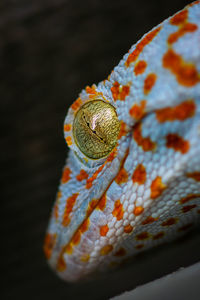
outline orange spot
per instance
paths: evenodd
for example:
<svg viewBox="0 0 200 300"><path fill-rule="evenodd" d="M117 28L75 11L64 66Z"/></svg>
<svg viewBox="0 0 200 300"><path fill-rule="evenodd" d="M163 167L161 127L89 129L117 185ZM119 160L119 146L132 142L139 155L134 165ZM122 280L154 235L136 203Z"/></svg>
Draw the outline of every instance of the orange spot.
<svg viewBox="0 0 200 300"><path fill-rule="evenodd" d="M183 204L191 200L198 198L200 198L200 194L191 194L187 195L187 196L182 198L180 201L181 204Z"/></svg>
<svg viewBox="0 0 200 300"><path fill-rule="evenodd" d="M154 240L160 239L166 234L164 232L160 232L156 234L151 238Z"/></svg>
<svg viewBox="0 0 200 300"><path fill-rule="evenodd" d="M99 201L95 199L93 200L89 203L86 215L89 216L96 206L98 202Z"/></svg>
<svg viewBox="0 0 200 300"><path fill-rule="evenodd" d="M124 183L128 181L128 174L126 170L125 170L123 166L124 166L124 163L129 153L129 148L126 152L124 157L120 164L120 168L118 173L117 174L115 178L115 181L119 184L120 184Z"/></svg>
<svg viewBox="0 0 200 300"><path fill-rule="evenodd" d="M64 252L70 255L71 254L73 253L73 250L71 242L70 244L66 245L64 249Z"/></svg>
<svg viewBox="0 0 200 300"><path fill-rule="evenodd" d="M103 211L106 205L106 194L104 194L101 198L97 206L97 208Z"/></svg>
<svg viewBox="0 0 200 300"><path fill-rule="evenodd" d="M196 181L200 181L200 172L194 172L192 173L187 173L186 176L195 180Z"/></svg>
<svg viewBox="0 0 200 300"><path fill-rule="evenodd" d="M43 248L45 256L48 259L50 259L52 254L52 251L56 241L56 234L47 233L45 237L44 244Z"/></svg>
<svg viewBox="0 0 200 300"><path fill-rule="evenodd" d="M59 191L57 194L56 200L53 210L53 215L56 220L58 219L59 214L58 210L58 206L60 199L62 195L63 194Z"/></svg>
<svg viewBox="0 0 200 300"><path fill-rule="evenodd" d="M103 95L103 93L102 92L98 92L96 89L96 86L94 85L91 86L93 87L86 86L86 87L85 89L88 95L89 99L97 99L98 97L99 96L101 97L99 98L104 98Z"/></svg>
<svg viewBox="0 0 200 300"><path fill-rule="evenodd" d="M78 229L78 232L77 230L75 234L74 234L72 239L71 242L73 245L78 245L80 241L81 237L81 233Z"/></svg>
<svg viewBox="0 0 200 300"><path fill-rule="evenodd" d="M65 270L66 270L66 263L63 256L64 252L64 248L63 248L58 258L57 265L56 264L56 269L57 271L61 272Z"/></svg>
<svg viewBox="0 0 200 300"><path fill-rule="evenodd" d="M69 216L72 211L74 205L76 201L77 196L78 198L79 193L75 193L77 194L74 194L67 199L66 201L66 205L63 217L62 225L65 226L67 226L70 222L70 218Z"/></svg>
<svg viewBox="0 0 200 300"><path fill-rule="evenodd" d="M122 167L118 173L115 179L116 183L118 184L122 184L127 182L128 180L128 174L126 170L125 170L123 166Z"/></svg>
<svg viewBox="0 0 200 300"><path fill-rule="evenodd" d="M156 111L156 116L157 120L161 123L168 121L176 121L174 120L182 121L186 120L186 119L191 117L194 116L195 111L196 107L194 102L191 100L187 100L174 107L167 107Z"/></svg>
<svg viewBox="0 0 200 300"><path fill-rule="evenodd" d="M116 218L118 221L122 219L123 218L124 210L123 212L123 207L120 201L121 200L116 200L118 201L115 201L114 209L112 213L115 218L116 216Z"/></svg>
<svg viewBox="0 0 200 300"><path fill-rule="evenodd" d="M126 122L125 124L122 120L121 122L120 131L119 132L118 139L122 138L121 137L126 135L127 133L127 129Z"/></svg>
<svg viewBox="0 0 200 300"><path fill-rule="evenodd" d="M183 24L185 22L186 22L188 15L188 11L185 9L177 13L170 19L170 23L173 25L177 25L176 26Z"/></svg>
<svg viewBox="0 0 200 300"><path fill-rule="evenodd" d="M148 216L142 223L142 225L145 225L150 224L157 220L159 218L153 218L152 216Z"/></svg>
<svg viewBox="0 0 200 300"><path fill-rule="evenodd" d="M64 124L64 131L68 131L67 132L71 130L71 124Z"/></svg>
<svg viewBox="0 0 200 300"><path fill-rule="evenodd" d="M174 74L176 78L179 83L180 84L187 87L191 87L198 83L200 81L200 77L194 64L190 63L186 63L181 56L176 53L171 49L169 49L165 54L163 57L163 67L167 68L168 69Z"/></svg>
<svg viewBox="0 0 200 300"><path fill-rule="evenodd" d="M145 70L147 65L146 61L142 60L141 60L137 62L134 68L134 71L136 76L142 74Z"/></svg>
<svg viewBox="0 0 200 300"><path fill-rule="evenodd" d="M88 175L86 171L82 169L80 170L80 174L77 175L76 178L78 181L81 181L88 178Z"/></svg>
<svg viewBox="0 0 200 300"><path fill-rule="evenodd" d="M124 256L126 254L126 250L124 248L120 248L115 254L114 252L114 256Z"/></svg>
<svg viewBox="0 0 200 300"><path fill-rule="evenodd" d="M153 38L157 35L161 28L162 27L157 27L157 28L146 34L143 38L136 46L135 50L131 53L129 55L126 62L125 63L126 67L130 67L129 66L132 62L136 61L138 57L143 50L144 47L153 40Z"/></svg>
<svg viewBox="0 0 200 300"><path fill-rule="evenodd" d="M145 183L146 179L146 172L145 167L141 164L139 164L134 171L132 177L132 181L135 183L141 184L140 185Z"/></svg>
<svg viewBox="0 0 200 300"><path fill-rule="evenodd" d="M117 154L117 150L115 147L113 150L106 160L106 164L108 162L114 161L112 160L115 158Z"/></svg>
<svg viewBox="0 0 200 300"><path fill-rule="evenodd" d="M177 223L178 222L177 218L174 218L172 217L162 223L161 226L171 226Z"/></svg>
<svg viewBox="0 0 200 300"><path fill-rule="evenodd" d="M61 191L59 191L58 190L56 199L60 199L62 195Z"/></svg>
<svg viewBox="0 0 200 300"><path fill-rule="evenodd" d="M139 240L144 240L149 238L150 236L148 232L143 232L141 233L137 235L136 234L136 239Z"/></svg>
<svg viewBox="0 0 200 300"><path fill-rule="evenodd" d="M94 86L91 87L87 86L86 87L85 89L88 94L94 94L92 95L96 94L96 90Z"/></svg>
<svg viewBox="0 0 200 300"><path fill-rule="evenodd" d="M56 220L57 220L59 215L58 212L58 203L56 200L56 202L53 209L53 215Z"/></svg>
<svg viewBox="0 0 200 300"><path fill-rule="evenodd" d="M100 227L100 235L102 236L106 236L107 233L109 229L107 224Z"/></svg>
<svg viewBox="0 0 200 300"><path fill-rule="evenodd" d="M145 137L145 138L142 136L141 129L142 131L141 127L141 123L137 123L134 127L133 132L133 137L135 141L136 141L138 145L142 147L143 151L150 151L155 149L156 145L149 137Z"/></svg>
<svg viewBox="0 0 200 300"><path fill-rule="evenodd" d="M67 136L65 139L67 143L68 146L71 146L72 144L72 140L70 136Z"/></svg>
<svg viewBox="0 0 200 300"><path fill-rule="evenodd" d="M82 104L82 101L80 97L71 105L71 107L73 110L77 110Z"/></svg>
<svg viewBox="0 0 200 300"><path fill-rule="evenodd" d="M144 244L139 244L135 246L136 250L137 248L138 250L143 248L144 246Z"/></svg>
<svg viewBox="0 0 200 300"><path fill-rule="evenodd" d="M150 92L153 87L155 83L157 78L156 74L152 73L148 74L144 82L144 94L146 94L146 95Z"/></svg>
<svg viewBox="0 0 200 300"><path fill-rule="evenodd" d="M88 254L83 254L80 259L82 262L88 262L90 258L90 255Z"/></svg>
<svg viewBox="0 0 200 300"><path fill-rule="evenodd" d="M101 256L102 255L105 255L109 253L113 250L113 246L108 244L109 245L104 246L100 251Z"/></svg>
<svg viewBox="0 0 200 300"><path fill-rule="evenodd" d="M167 187L163 182L162 184L162 178L159 176L158 176L152 181L151 186L151 198L154 199L160 196L162 193Z"/></svg>
<svg viewBox="0 0 200 300"><path fill-rule="evenodd" d="M71 171L67 166L63 171L61 181L63 183L65 183L69 181L71 177L70 178Z"/></svg>
<svg viewBox="0 0 200 300"><path fill-rule="evenodd" d="M124 232L127 233L131 233L133 231L133 227L129 224L125 226L124 227Z"/></svg>
<svg viewBox="0 0 200 300"><path fill-rule="evenodd" d="M93 182L97 177L99 173L103 170L105 164L104 164L100 166L91 177L87 179L86 184L86 189L90 189L92 186Z"/></svg>
<svg viewBox="0 0 200 300"><path fill-rule="evenodd" d="M198 0L196 1L195 1L187 5L191 7L200 3L200 1Z"/></svg>
<svg viewBox="0 0 200 300"><path fill-rule="evenodd" d="M197 206L196 204L192 204L194 205L189 205L182 207L182 212L185 213L191 210Z"/></svg>
<svg viewBox="0 0 200 300"><path fill-rule="evenodd" d="M129 95L130 87L127 85L120 85L117 81L115 82L114 83L112 88L111 86L111 90L113 97L113 98L115 101L118 100L123 100L121 101L125 100L126 96Z"/></svg>
<svg viewBox="0 0 200 300"><path fill-rule="evenodd" d="M84 220L79 229L81 233L81 234L87 231L89 227L90 222L89 218L88 218Z"/></svg>
<svg viewBox="0 0 200 300"><path fill-rule="evenodd" d="M143 214L141 213L145 210L144 209L142 206L138 206L134 208L133 213L136 217L137 216L141 214Z"/></svg>
<svg viewBox="0 0 200 300"><path fill-rule="evenodd" d="M190 229L193 225L193 223L189 223L185 225L179 228L178 227L178 231L186 231Z"/></svg>
<svg viewBox="0 0 200 300"><path fill-rule="evenodd" d="M166 146L182 153L183 154L187 153L190 147L190 146L189 142L185 140L180 136L177 134L171 133L166 136Z"/></svg>
<svg viewBox="0 0 200 300"><path fill-rule="evenodd" d="M178 31L173 33L169 35L168 39L168 43L170 44L174 43L181 37L187 33L190 33L196 31L198 28L199 27L195 24L189 23L187 23L183 25Z"/></svg>
<svg viewBox="0 0 200 300"><path fill-rule="evenodd" d="M131 116L132 117L136 120L138 121L142 119L145 115L146 100L143 100L139 103L141 104L134 104L130 110L129 111L129 112Z"/></svg>
<svg viewBox="0 0 200 300"><path fill-rule="evenodd" d="M73 248L71 247L78 245L81 239L81 235L88 230L88 229L90 222L88 218L86 219L85 219L73 236L70 243L69 244L65 246L65 252L69 254L72 254L73 250Z"/></svg>

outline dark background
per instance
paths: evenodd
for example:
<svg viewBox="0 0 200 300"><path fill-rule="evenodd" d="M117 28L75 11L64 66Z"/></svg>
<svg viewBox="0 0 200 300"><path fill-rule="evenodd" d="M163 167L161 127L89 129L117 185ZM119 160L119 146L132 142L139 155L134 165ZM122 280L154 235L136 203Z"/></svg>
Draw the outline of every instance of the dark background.
<svg viewBox="0 0 200 300"><path fill-rule="evenodd" d="M1 256L2 284L2 299L105 299L171 272L182 266L186 266L200 260L200 241L195 233L171 245L160 247L136 258L132 265L111 274L105 275L94 281L75 284L66 283L57 278L48 267L44 258L42 247L45 232L67 151L62 132L63 122L69 106L77 97L80 90L86 86L104 79L127 51L140 37L154 26L186 5L190 1L176 0L171 1L133 0L85 0L81 1L75 0L0 0L0 81L1 131L1 191L1 230L1 243L3 252Z"/></svg>

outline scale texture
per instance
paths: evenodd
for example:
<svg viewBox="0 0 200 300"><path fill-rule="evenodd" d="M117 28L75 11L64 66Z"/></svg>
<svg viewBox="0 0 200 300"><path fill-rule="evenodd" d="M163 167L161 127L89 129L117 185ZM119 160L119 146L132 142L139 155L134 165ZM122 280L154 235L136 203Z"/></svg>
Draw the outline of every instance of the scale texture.
<svg viewBox="0 0 200 300"><path fill-rule="evenodd" d="M70 107L64 123L65 138L70 150L63 172L56 200L45 239L44 250L49 263L60 277L68 281L75 281L88 276L94 272L107 270L136 254L156 245L176 239L195 226L200 218L200 1L196 1L151 30L135 45L128 52L105 80L82 91L79 97ZM73 124L76 113L87 101L100 100L110 104L115 108L120 124L116 147L105 158L91 159L82 153L75 142L73 134Z"/></svg>

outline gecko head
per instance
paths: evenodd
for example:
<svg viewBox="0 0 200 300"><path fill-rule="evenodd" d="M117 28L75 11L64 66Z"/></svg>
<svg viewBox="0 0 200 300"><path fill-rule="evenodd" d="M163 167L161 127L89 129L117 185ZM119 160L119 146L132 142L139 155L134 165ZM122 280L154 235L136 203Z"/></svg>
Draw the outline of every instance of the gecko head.
<svg viewBox="0 0 200 300"><path fill-rule="evenodd" d="M127 156L127 151L128 143L125 142L125 137L120 134L122 126L117 114L115 106L107 100L96 97L97 98L83 100L73 103L69 110L65 120L64 127L65 140L70 148L68 159L64 168L60 186L50 222L44 246L45 254L51 267L57 272L60 277L66 280L73 281L85 276L85 264L89 264L88 260L93 250L98 253L98 247L94 247L94 243L98 241L105 232L100 231L94 220L98 220L103 223L108 222L107 218L111 214L114 208L109 205L109 199L113 193L112 190L116 186L115 178L121 167L123 159ZM91 273L93 266L86 273ZM80 256L75 253L80 250ZM98 263L101 261L96 261L94 265Z"/></svg>

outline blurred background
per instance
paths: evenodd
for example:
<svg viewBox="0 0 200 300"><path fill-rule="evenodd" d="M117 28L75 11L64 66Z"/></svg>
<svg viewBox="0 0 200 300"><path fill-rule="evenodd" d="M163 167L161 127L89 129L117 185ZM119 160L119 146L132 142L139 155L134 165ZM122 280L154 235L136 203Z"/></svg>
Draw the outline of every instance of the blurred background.
<svg viewBox="0 0 200 300"><path fill-rule="evenodd" d="M148 0L139 1L132 0L0 0L0 81L1 129L1 173L1 217L2 243L3 253L1 257L2 280L1 299L60 299L105 299L176 270L181 267L194 263L200 259L200 242L197 231L171 245L157 248L134 259L133 264L113 273L105 275L95 281L73 284L66 283L57 278L47 266L42 249L44 235L67 153L67 147L64 140L62 131L64 118L71 103L77 98L78 94L84 87L105 79L113 68L128 50L143 34L190 2L183 0L164 1Z"/></svg>

